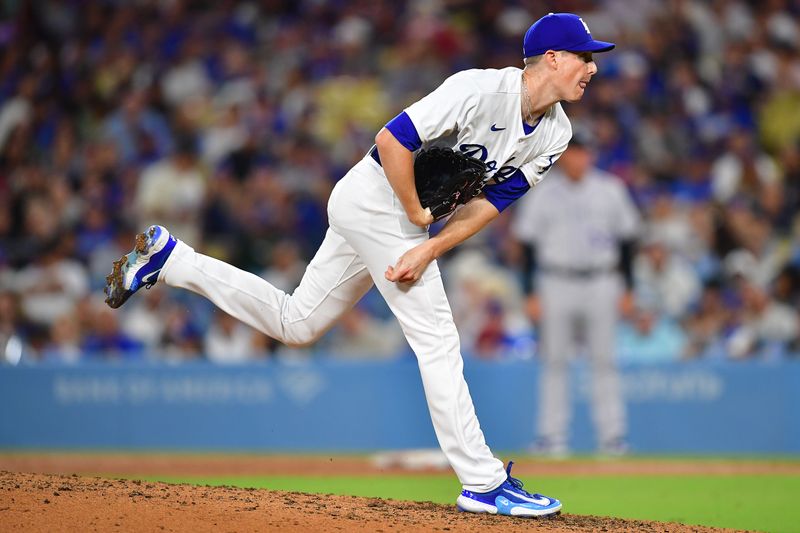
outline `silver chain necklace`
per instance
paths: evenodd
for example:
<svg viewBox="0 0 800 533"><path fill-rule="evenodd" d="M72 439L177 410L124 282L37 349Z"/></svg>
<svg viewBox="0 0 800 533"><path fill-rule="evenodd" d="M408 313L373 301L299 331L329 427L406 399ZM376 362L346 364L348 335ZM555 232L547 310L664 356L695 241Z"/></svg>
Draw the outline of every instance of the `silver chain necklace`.
<svg viewBox="0 0 800 533"><path fill-rule="evenodd" d="M530 124L532 120L532 106L527 88L525 81L525 74L523 69L521 77L521 93L524 94L523 109L523 121Z"/></svg>

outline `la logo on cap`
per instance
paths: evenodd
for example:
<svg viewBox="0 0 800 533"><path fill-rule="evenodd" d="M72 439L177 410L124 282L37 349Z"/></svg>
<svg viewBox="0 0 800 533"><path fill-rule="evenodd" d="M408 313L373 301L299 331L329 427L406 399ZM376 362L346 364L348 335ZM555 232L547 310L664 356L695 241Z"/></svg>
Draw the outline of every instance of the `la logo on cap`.
<svg viewBox="0 0 800 533"><path fill-rule="evenodd" d="M581 22L587 33L591 35L591 33L588 26L584 20L583 21L582 17L578 17L578 20ZM554 12L550 12L549 11L548 16L556 14Z"/></svg>

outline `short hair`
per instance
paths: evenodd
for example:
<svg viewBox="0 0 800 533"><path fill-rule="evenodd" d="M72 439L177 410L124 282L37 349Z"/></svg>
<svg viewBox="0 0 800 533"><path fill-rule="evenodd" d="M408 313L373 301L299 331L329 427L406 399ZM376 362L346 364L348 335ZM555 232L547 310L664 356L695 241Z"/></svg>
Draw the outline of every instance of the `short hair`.
<svg viewBox="0 0 800 533"><path fill-rule="evenodd" d="M540 62L544 54L540 54L538 55L532 56L524 58L524 65L523 69L530 66L534 66ZM557 50L558 53L562 54L569 51L563 50Z"/></svg>
<svg viewBox="0 0 800 533"><path fill-rule="evenodd" d="M533 67L539 64L545 54L539 54L539 55L527 57L521 61L526 64L522 69L524 70L529 67Z"/></svg>
<svg viewBox="0 0 800 533"><path fill-rule="evenodd" d="M526 68L530 66L534 66L540 62L543 56L543 54L539 54L541 55L532 56L524 58L524 67Z"/></svg>

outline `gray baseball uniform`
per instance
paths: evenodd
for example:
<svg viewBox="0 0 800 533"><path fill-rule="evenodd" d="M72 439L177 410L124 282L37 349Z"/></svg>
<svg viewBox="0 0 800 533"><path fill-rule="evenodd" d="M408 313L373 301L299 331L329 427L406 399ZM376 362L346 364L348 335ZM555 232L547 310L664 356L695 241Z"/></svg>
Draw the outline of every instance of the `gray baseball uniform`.
<svg viewBox="0 0 800 533"><path fill-rule="evenodd" d="M518 240L534 245L538 264L537 290L541 304L541 356L544 365L539 390L539 438L556 450L566 450L571 412L568 391L568 363L579 351L578 338L584 342L592 367L592 404L594 420L601 445L623 437L626 431L626 418L615 361L615 329L621 292L621 280L617 270L620 241L633 238L639 224L638 213L624 185L614 176L592 168L578 181L570 180L557 165L550 176L519 202L512 228Z"/></svg>

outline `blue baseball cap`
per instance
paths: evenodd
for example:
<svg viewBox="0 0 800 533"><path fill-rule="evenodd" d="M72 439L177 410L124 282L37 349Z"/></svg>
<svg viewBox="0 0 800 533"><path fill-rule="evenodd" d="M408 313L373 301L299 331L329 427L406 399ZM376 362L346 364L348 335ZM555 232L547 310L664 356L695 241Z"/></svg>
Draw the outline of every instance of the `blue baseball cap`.
<svg viewBox="0 0 800 533"><path fill-rule="evenodd" d="M523 53L526 58L543 54L548 50L578 52L604 52L615 48L615 43L594 40L585 22L575 14L567 13L550 13L534 23L526 32L523 43Z"/></svg>

